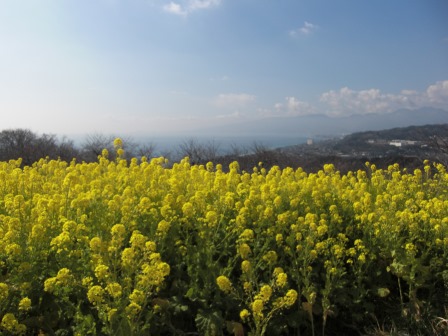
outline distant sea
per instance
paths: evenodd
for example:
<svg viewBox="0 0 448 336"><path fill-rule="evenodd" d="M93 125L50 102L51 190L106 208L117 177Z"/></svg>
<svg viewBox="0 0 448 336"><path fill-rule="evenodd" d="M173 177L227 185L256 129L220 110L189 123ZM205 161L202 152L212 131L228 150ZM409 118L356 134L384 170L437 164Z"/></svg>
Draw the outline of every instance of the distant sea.
<svg viewBox="0 0 448 336"><path fill-rule="evenodd" d="M199 144L206 145L212 143L218 150L218 155L224 155L232 152L232 149L237 148L242 152L250 153L256 144L258 147L263 146L269 149L273 149L306 143L308 138L304 137L288 136L277 136L269 135L263 136L259 135L255 136L218 136L214 137L208 136L182 135L164 136L124 135L122 140L126 141L127 136L133 142L142 145L155 145L155 156L163 156L168 154L176 156L179 152L181 145L192 140ZM78 135L67 136L74 141L75 146L81 147L88 135Z"/></svg>
<svg viewBox="0 0 448 336"><path fill-rule="evenodd" d="M221 136L213 137L197 136L199 137L192 136L188 137L172 136L150 137L141 136L132 138L138 143L145 144L154 144L156 148L156 152L160 154L168 152L174 153L178 151L180 145L193 139L197 143L206 145L213 143L218 149L219 154L226 154L236 147L250 152L254 145L263 146L272 149L306 143L307 138L301 137L264 136L251 136L243 137Z"/></svg>

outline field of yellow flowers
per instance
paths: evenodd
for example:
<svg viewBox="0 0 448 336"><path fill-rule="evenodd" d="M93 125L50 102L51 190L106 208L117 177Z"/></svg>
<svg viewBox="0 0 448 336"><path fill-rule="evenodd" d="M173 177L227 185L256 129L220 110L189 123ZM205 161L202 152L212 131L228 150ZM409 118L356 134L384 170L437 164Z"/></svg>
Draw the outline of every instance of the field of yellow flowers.
<svg viewBox="0 0 448 336"><path fill-rule="evenodd" d="M256 167L250 172L242 172L236 161L224 170L219 164L192 165L187 158L168 167L164 158L125 161L121 139L115 139L116 159L110 159L106 149L95 164L42 159L31 166L21 167L20 160L0 163L0 335L303 335L364 334L366 325L393 326L422 335L446 332L448 315L448 174L443 165L426 163L421 170L406 172L394 164L384 171L366 163L366 170L341 175L330 164L314 175L300 170Z"/></svg>

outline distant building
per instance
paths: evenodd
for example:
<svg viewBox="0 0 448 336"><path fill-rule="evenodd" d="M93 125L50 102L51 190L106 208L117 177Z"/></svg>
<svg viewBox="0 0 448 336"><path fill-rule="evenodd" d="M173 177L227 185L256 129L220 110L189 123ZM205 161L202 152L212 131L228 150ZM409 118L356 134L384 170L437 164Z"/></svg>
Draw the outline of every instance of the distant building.
<svg viewBox="0 0 448 336"><path fill-rule="evenodd" d="M313 145L313 141L310 137L308 140L307 138L307 145Z"/></svg>
<svg viewBox="0 0 448 336"><path fill-rule="evenodd" d="M412 146L420 144L420 142L419 141L411 140L392 140L389 144L389 145L398 147L405 146Z"/></svg>
<svg viewBox="0 0 448 336"><path fill-rule="evenodd" d="M392 146L401 147L402 145L402 141L400 140L393 140L388 144Z"/></svg>

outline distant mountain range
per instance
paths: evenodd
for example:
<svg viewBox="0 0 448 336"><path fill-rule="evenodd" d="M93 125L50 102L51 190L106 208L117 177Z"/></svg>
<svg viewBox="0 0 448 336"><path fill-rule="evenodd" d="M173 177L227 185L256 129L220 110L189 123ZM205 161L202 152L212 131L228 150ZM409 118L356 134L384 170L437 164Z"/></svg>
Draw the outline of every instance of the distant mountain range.
<svg viewBox="0 0 448 336"><path fill-rule="evenodd" d="M407 109L401 109L391 113L377 114L354 115L345 117L331 117L324 115L312 115L292 117L274 117L242 122L229 125L217 126L211 128L199 130L195 133L199 136L223 136L227 135L237 136L268 137L272 136L311 137L328 137L344 135L356 132L381 130L399 127L418 126L433 124L441 124L448 123L448 110L427 107L413 110Z"/></svg>

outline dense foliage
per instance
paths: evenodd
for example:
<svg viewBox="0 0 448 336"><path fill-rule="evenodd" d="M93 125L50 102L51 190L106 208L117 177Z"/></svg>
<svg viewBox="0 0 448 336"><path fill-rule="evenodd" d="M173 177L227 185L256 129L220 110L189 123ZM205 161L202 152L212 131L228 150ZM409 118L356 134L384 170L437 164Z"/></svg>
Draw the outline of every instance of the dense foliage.
<svg viewBox="0 0 448 336"><path fill-rule="evenodd" d="M229 172L223 172L221 165L192 165L187 158L168 167L165 158L125 160L120 138L114 141L117 158L109 161L106 149L94 164L42 159L31 166L21 167L20 160L0 163L0 333L4 335L195 335L264 335L299 335L366 333L365 326L393 326L419 334L443 333L446 326L448 303L448 175L443 165L426 163L423 169L407 173L394 164L384 171L367 164L366 169L342 175L329 164L316 174L308 174L299 169L273 167L268 172L260 165L251 172L240 171L237 161L229 165Z"/></svg>

